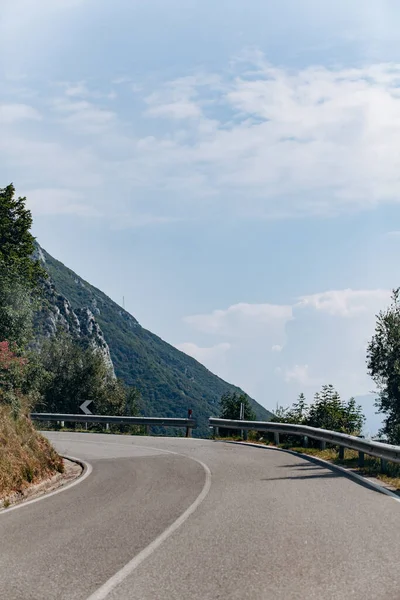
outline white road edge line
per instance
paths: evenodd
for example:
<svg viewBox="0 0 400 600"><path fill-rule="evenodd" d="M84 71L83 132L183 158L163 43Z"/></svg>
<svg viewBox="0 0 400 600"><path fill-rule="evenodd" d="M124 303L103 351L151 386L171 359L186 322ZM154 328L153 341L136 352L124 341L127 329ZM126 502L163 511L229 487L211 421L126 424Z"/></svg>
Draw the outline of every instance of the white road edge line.
<svg viewBox="0 0 400 600"><path fill-rule="evenodd" d="M392 498L397 502L400 502L400 498L398 495L384 487L352 471L346 469L338 465L316 456L310 455L292 450L281 448L277 448L273 446L263 446L259 444L255 444L248 442L227 442L230 443L245 446L249 446L264 449L269 449L289 453L295 456L299 456L306 459L312 458L312 459L324 464L333 469L340 471L348 477L361 482L364 486L372 488Z"/></svg>
<svg viewBox="0 0 400 600"><path fill-rule="evenodd" d="M202 466L206 475L206 479L202 491L196 499L183 514L152 542L140 552L120 570L116 573L97 590L86 599L88 600L102 600L106 598L110 592L116 588L120 584L165 541L191 516L204 500L208 494L211 486L211 472L208 466L200 460L189 457L179 453L168 451L164 452L181 456L193 460Z"/></svg>
<svg viewBox="0 0 400 600"><path fill-rule="evenodd" d="M82 482L92 473L92 465L87 462L77 458L65 455L60 455L64 458L83 465L84 469L83 473L77 478L70 483L64 486L61 486L57 489L52 492L45 494L31 500L24 501L8 508L4 509L0 511L0 515L7 514L13 510L20 509L32 504L46 499L65 491Z"/></svg>

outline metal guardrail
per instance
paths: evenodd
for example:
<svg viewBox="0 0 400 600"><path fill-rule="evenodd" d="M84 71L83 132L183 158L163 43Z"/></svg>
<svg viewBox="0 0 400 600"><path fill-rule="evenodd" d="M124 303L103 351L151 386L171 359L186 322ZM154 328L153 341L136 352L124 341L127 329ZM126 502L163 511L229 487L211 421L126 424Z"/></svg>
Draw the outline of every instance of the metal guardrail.
<svg viewBox="0 0 400 600"><path fill-rule="evenodd" d="M66 422L87 423L114 424L125 424L145 426L147 431L150 426L171 427L182 427L186 428L186 434L189 438L191 434L191 430L197 427L196 420L192 419L182 418L143 417L99 415L68 414L48 413L31 413L31 419L37 421L50 421L63 423Z"/></svg>
<svg viewBox="0 0 400 600"><path fill-rule="evenodd" d="M233 420L214 418L209 418L209 425L214 427L214 431L217 435L219 428L243 430L247 431L251 430L258 431L273 432L275 435L275 443L279 444L279 433L287 434L320 440L324 449L326 442L337 445L341 448L349 448L359 451L359 463L363 466L364 458L364 454L366 454L396 463L400 463L400 446L396 446L357 437L342 433L300 425L272 422Z"/></svg>

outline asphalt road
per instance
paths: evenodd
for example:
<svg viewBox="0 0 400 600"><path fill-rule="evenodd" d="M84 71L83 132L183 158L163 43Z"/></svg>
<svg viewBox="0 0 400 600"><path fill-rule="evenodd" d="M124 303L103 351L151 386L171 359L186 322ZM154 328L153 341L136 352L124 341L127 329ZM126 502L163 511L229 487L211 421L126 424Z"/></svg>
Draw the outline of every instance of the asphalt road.
<svg viewBox="0 0 400 600"><path fill-rule="evenodd" d="M284 452L201 440L60 433L48 434L60 452L83 458L93 466L93 472L81 483L58 494L0 515L0 600L129 600L177 600L252 599L295 600L400 599L400 503L326 468Z"/></svg>

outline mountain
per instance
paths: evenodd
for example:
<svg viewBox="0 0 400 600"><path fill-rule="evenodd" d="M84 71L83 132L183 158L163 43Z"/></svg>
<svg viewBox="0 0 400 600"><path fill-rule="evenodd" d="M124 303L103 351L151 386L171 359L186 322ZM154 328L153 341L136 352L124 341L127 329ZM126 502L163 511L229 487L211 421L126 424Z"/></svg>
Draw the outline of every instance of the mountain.
<svg viewBox="0 0 400 600"><path fill-rule="evenodd" d="M75 273L38 246L37 252L50 276L50 285L53 289L54 297L52 302L53 316L68 312L69 321L74 320L71 311L76 315L81 329L82 314L85 322L89 321L91 330L99 326L96 335L104 340L111 357L116 375L124 380L127 384L136 386L142 394L142 413L151 416L174 417L186 417L188 408L193 409L193 416L197 419L198 427L195 433L200 436L209 436L208 417L218 415L218 406L221 395L227 392L242 392L239 388L228 383L212 373L201 364L142 327L135 318L119 306L101 291L82 279ZM273 415L251 398L251 404L259 420L267 420ZM62 313L60 306L68 309Z"/></svg>

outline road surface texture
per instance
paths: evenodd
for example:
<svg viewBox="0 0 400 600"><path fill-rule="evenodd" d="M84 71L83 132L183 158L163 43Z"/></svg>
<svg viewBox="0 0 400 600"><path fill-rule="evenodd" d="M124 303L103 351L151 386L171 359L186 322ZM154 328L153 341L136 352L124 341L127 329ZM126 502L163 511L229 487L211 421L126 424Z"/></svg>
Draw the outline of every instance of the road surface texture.
<svg viewBox="0 0 400 600"><path fill-rule="evenodd" d="M60 452L82 458L92 465L94 471L81 483L58 494L0 515L0 598L6 600L130 600L214 600L218 599L263 600L333 600L400 599L400 502L367 488L325 467L284 452L196 439L136 437L93 434L51 433L49 437Z"/></svg>

